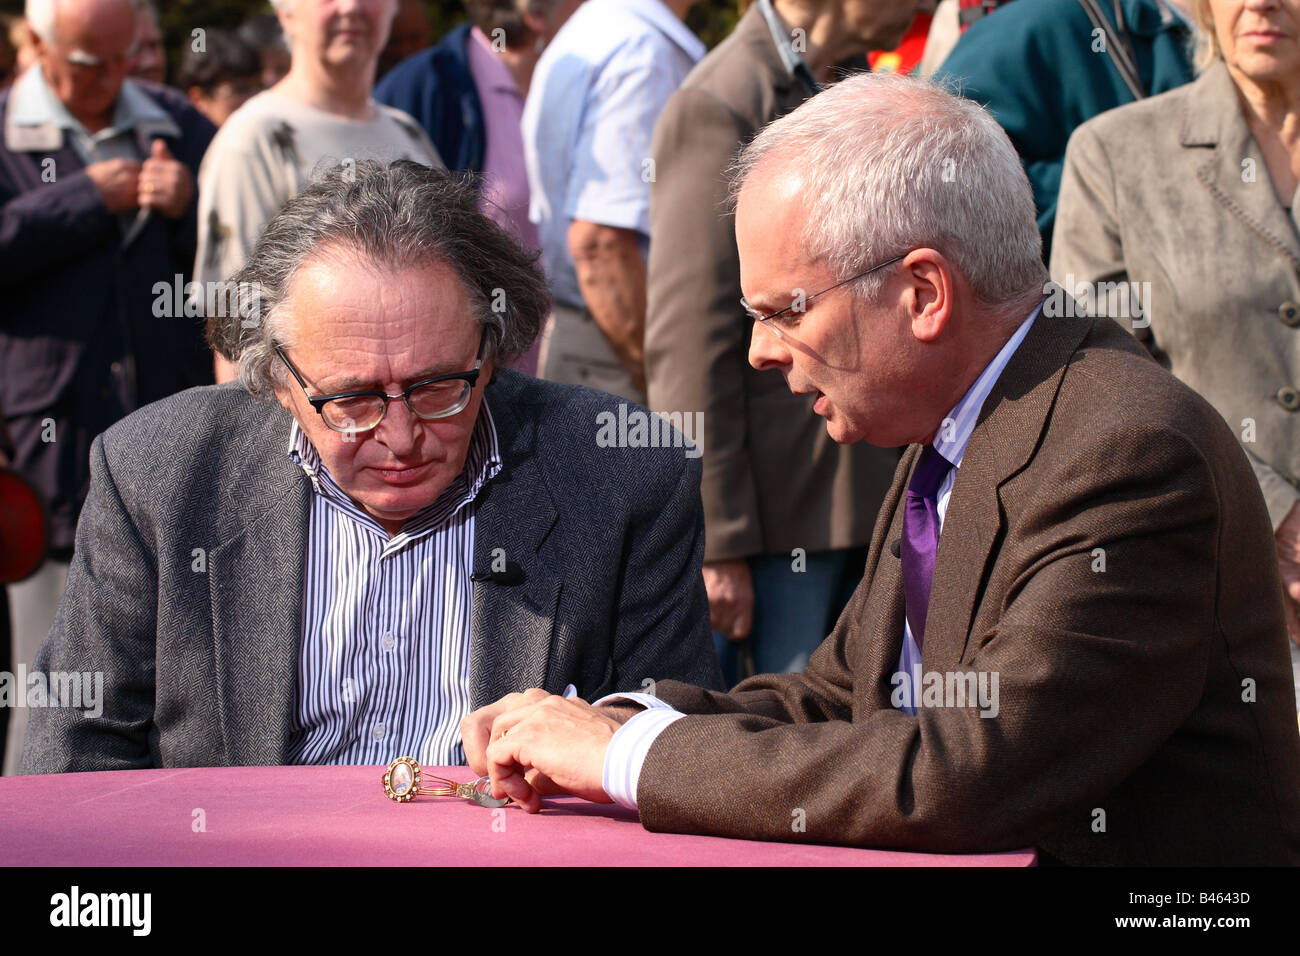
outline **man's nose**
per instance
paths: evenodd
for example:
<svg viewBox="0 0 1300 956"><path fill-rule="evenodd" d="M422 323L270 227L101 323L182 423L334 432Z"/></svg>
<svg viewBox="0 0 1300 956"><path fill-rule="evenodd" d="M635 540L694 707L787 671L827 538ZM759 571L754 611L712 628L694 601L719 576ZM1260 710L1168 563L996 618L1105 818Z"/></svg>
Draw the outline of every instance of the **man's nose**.
<svg viewBox="0 0 1300 956"><path fill-rule="evenodd" d="M412 453L420 439L425 423L409 409L400 397L389 401L387 410L383 419L374 431L374 437L387 447L397 458L406 458Z"/></svg>
<svg viewBox="0 0 1300 956"><path fill-rule="evenodd" d="M759 370L780 369L790 365L790 356L788 348L777 331L766 323L761 321L754 321L748 357L749 364Z"/></svg>

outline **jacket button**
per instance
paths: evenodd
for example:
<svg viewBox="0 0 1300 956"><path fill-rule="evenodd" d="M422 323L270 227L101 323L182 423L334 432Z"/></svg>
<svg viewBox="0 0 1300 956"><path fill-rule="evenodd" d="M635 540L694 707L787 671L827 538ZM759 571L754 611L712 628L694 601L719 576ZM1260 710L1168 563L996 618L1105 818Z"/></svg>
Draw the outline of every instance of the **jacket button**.
<svg viewBox="0 0 1300 956"><path fill-rule="evenodd" d="M1300 391L1290 386L1284 386L1278 390L1275 397L1281 406L1289 411L1295 411L1300 408Z"/></svg>
<svg viewBox="0 0 1300 956"><path fill-rule="evenodd" d="M1293 302L1287 301L1278 307L1278 316L1282 323L1290 327L1295 327L1300 326L1300 306Z"/></svg>

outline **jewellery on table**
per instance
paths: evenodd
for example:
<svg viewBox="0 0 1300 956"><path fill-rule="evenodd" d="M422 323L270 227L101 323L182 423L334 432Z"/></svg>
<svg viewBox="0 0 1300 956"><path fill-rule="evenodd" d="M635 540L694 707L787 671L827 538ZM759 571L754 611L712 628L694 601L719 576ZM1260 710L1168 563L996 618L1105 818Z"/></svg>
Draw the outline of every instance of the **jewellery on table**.
<svg viewBox="0 0 1300 956"><path fill-rule="evenodd" d="M418 795L443 796L457 796L489 808L501 807L510 802L508 798L496 798L492 796L489 777L483 777L473 782L461 783L440 777L424 774L414 758L406 756L393 760L383 777L384 790L388 797L396 802L408 802Z"/></svg>

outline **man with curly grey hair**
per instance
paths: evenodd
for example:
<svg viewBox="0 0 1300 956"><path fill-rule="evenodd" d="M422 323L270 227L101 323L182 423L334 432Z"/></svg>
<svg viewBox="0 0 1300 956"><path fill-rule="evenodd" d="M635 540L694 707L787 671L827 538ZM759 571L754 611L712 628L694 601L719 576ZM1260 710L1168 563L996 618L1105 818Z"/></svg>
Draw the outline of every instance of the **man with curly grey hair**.
<svg viewBox="0 0 1300 956"><path fill-rule="evenodd" d="M703 543L698 460L680 443L604 448L596 436L602 415L627 414L598 392L538 382L501 366L530 346L550 301L529 255L477 209L473 188L446 173L403 161L341 168L288 202L226 291L244 307L210 310L210 338L238 354L240 382L186 392L142 410L95 440L92 479L64 604L38 661L39 669L104 673L103 715L51 708L34 716L24 761L27 772L240 764L382 764L404 754L430 765L463 763L457 725L466 714L523 681L590 697L672 678L718 683L700 567Z"/></svg>

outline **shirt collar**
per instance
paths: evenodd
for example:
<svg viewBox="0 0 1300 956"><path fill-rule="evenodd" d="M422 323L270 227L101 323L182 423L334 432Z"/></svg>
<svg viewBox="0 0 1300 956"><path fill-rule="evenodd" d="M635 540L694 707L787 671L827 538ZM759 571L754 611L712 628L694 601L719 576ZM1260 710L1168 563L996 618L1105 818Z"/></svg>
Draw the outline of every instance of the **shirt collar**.
<svg viewBox="0 0 1300 956"><path fill-rule="evenodd" d="M465 464L461 471L435 501L406 520L399 537L415 538L434 531L465 506L474 500L483 486L501 470L502 465L494 420L487 402L483 400L468 446ZM360 523L382 532L382 527L350 498L337 484L322 461L317 451L295 420L291 427L287 452L289 458L305 472L312 482L315 493Z"/></svg>
<svg viewBox="0 0 1300 956"><path fill-rule="evenodd" d="M124 80L115 103L113 120L109 128L91 135L57 97L46 81L40 65L35 65L23 73L15 83L10 94L5 134L6 146L13 151L50 150L61 148L63 130L93 141L101 141L135 129L144 140L159 136L173 138L180 137L180 130L171 116L131 79Z"/></svg>
<svg viewBox="0 0 1300 956"><path fill-rule="evenodd" d="M960 467L967 446L984 402L1008 363L1025 337L1042 308L1041 302L1020 325L950 413L944 419L933 442L935 449L955 467Z"/></svg>
<svg viewBox="0 0 1300 956"><path fill-rule="evenodd" d="M653 26L673 42L694 62L698 62L707 52L706 47L676 15L664 4L658 0L604 0L612 5L619 6Z"/></svg>
<svg viewBox="0 0 1300 956"><path fill-rule="evenodd" d="M493 49L492 42L476 25L470 29L466 53L476 84L481 83L487 88L495 92L508 93L523 99L513 77L497 52Z"/></svg>
<svg viewBox="0 0 1300 956"><path fill-rule="evenodd" d="M757 6L768 27L770 36L785 69L792 78L797 79L811 96L821 91L821 87L804 59L794 48L791 35L772 4L772 0L758 0Z"/></svg>

